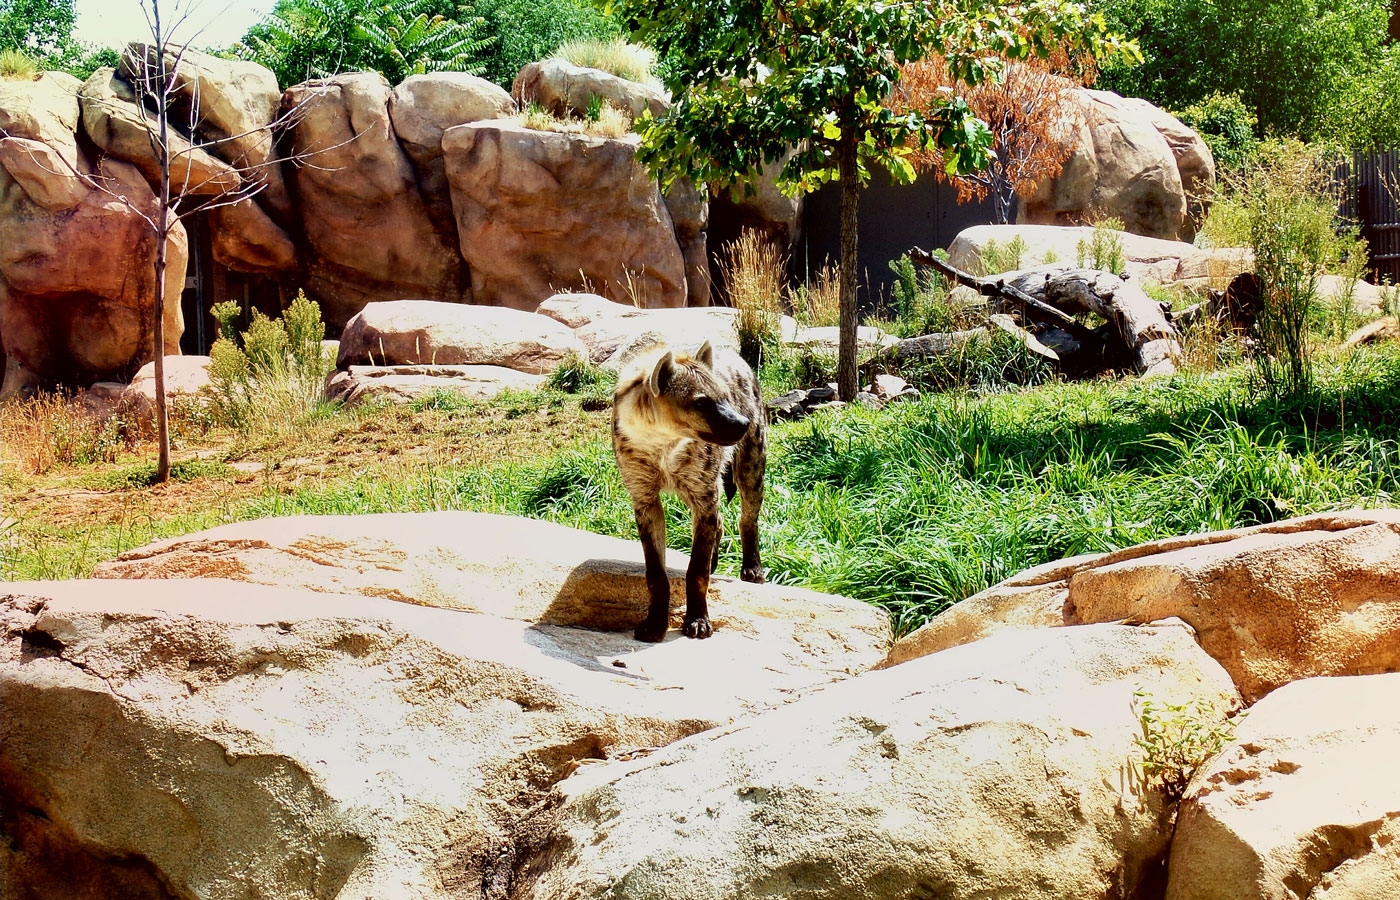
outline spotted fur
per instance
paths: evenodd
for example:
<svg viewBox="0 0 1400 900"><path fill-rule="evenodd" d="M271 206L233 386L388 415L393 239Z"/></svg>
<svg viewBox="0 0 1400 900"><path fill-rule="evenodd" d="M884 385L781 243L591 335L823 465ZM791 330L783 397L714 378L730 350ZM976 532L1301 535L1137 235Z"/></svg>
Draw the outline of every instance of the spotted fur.
<svg viewBox="0 0 1400 900"><path fill-rule="evenodd" d="M661 641L668 627L670 588L665 569L666 523L659 495L664 491L679 495L693 513L692 557L686 576L686 609L683 631L688 637L705 638L712 633L707 604L708 585L717 561L722 527L719 514L721 488L731 499L736 491L741 499L740 533L743 556L741 574L744 581L762 582L757 523L763 497L763 478L766 461L766 429L760 389L752 370L738 355L726 350L714 350L707 341L692 355L657 347L633 360L620 374L613 407L613 444L620 473L632 499L645 560L651 608L635 634L642 641Z"/></svg>

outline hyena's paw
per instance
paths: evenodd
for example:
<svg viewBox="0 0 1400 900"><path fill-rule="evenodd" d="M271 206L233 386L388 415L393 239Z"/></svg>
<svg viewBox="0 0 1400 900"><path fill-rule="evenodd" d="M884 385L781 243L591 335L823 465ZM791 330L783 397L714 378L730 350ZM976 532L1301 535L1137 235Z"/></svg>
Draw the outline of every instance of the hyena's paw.
<svg viewBox="0 0 1400 900"><path fill-rule="evenodd" d="M682 630L684 635L691 638L701 639L710 637L713 633L713 627L710 621L707 617L699 617L685 622Z"/></svg>
<svg viewBox="0 0 1400 900"><path fill-rule="evenodd" d="M741 573L741 580L746 582L762 584L766 582L764 570L760 565L756 567L745 567Z"/></svg>
<svg viewBox="0 0 1400 900"><path fill-rule="evenodd" d="M657 621L646 619L634 630L634 636L637 641L652 643L660 642L664 637L668 627L668 621L664 619Z"/></svg>

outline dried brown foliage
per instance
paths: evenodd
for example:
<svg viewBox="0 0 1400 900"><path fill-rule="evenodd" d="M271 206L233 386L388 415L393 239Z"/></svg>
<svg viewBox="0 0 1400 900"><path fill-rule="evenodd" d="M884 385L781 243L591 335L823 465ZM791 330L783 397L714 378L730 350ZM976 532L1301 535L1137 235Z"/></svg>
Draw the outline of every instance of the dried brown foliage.
<svg viewBox="0 0 1400 900"><path fill-rule="evenodd" d="M1014 195L1030 195L1041 181L1057 176L1073 150L1073 137L1082 113L1072 94L1078 84L1091 83L1095 75L1092 62L1059 53L1044 59L1007 62L1000 78L989 79L974 88L954 81L943 58L938 56L906 65L891 102L901 108L926 110L951 94L962 98L993 132L995 156L988 169L965 176L947 175L941 153L935 150L915 155L914 164L922 171L933 170L940 178L955 185L960 203L993 197L998 223L1007 223Z"/></svg>

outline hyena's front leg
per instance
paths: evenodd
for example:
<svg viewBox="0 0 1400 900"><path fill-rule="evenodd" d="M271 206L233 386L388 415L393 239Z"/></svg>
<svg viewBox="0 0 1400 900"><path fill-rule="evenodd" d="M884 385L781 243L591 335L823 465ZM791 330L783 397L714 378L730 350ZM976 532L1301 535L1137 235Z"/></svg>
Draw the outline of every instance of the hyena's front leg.
<svg viewBox="0 0 1400 900"><path fill-rule="evenodd" d="M682 633L691 638L708 638L714 631L708 616L707 595L716 552L718 546L721 526L717 505L699 505L694 510L694 530L692 551L686 577L686 591L687 605Z"/></svg>
<svg viewBox="0 0 1400 900"><path fill-rule="evenodd" d="M764 496L764 478L766 463L766 433L760 428L744 439L737 451L735 476L741 501L741 508L739 529L742 549L741 579L748 582L763 583L765 578L760 556L758 523Z"/></svg>
<svg viewBox="0 0 1400 900"><path fill-rule="evenodd" d="M646 580L649 594L649 613L633 634L638 641L657 642L663 639L668 627L670 607L670 586L665 565L666 539L666 526L664 510L658 496L647 502L636 501L634 508L639 534L643 548Z"/></svg>

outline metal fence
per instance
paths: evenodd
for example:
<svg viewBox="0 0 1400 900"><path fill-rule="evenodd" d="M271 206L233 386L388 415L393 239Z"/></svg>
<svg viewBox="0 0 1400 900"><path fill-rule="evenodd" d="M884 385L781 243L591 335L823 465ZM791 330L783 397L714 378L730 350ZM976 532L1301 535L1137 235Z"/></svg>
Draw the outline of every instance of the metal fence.
<svg viewBox="0 0 1400 900"><path fill-rule="evenodd" d="M1354 153L1348 170L1344 172L1344 192L1341 214L1359 224L1361 235L1368 243L1372 278L1378 282L1387 278L1391 284L1400 283L1400 148L1374 151L1358 151Z"/></svg>

